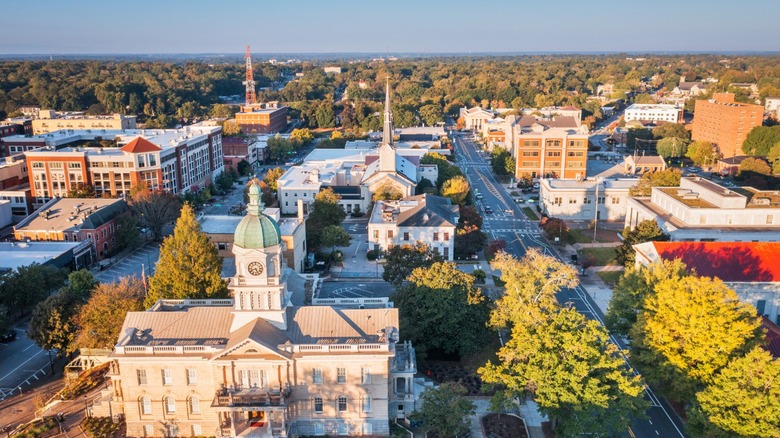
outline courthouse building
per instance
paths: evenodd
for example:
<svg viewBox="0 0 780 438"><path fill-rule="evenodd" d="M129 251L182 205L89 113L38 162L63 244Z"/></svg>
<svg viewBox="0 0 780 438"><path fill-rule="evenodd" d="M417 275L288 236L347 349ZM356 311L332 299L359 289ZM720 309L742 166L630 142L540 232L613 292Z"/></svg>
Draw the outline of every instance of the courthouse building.
<svg viewBox="0 0 780 438"><path fill-rule="evenodd" d="M386 302L374 308L351 308L343 306L311 306L293 305L304 291L288 290L283 261L279 225L263 213L258 184L251 185L247 213L235 230L233 250L237 273L230 281L231 299L161 300L145 312L128 312L112 357L111 383L93 409L95 415L125 415L128 437L165 436L271 437L333 435L389 436L389 420L410 414L414 407L415 354L411 344L399 342L398 310Z"/></svg>

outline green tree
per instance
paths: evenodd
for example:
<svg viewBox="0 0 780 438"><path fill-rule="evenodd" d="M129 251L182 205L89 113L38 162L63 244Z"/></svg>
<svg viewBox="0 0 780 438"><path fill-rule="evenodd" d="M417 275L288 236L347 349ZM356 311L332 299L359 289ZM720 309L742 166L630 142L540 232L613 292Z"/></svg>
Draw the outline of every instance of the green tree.
<svg viewBox="0 0 780 438"><path fill-rule="evenodd" d="M331 128L335 127L336 121L335 114L332 101L323 101L317 108L315 115L317 126L320 128Z"/></svg>
<svg viewBox="0 0 780 438"><path fill-rule="evenodd" d="M454 241L454 252L456 257L463 258L473 255L482 250L485 246L487 242L487 237L481 230L483 220L474 207L460 205L460 213L459 222L456 228L456 233Z"/></svg>
<svg viewBox="0 0 780 438"><path fill-rule="evenodd" d="M772 174L772 170L764 159L755 157L747 157L740 163L739 168L738 175L743 178L755 175L762 175L767 176Z"/></svg>
<svg viewBox="0 0 780 438"><path fill-rule="evenodd" d="M474 277L457 269L453 262L435 262L429 267L416 268L392 297L399 309L399 320L401 333L412 342L421 354L436 349L449 353L456 353L463 357L476 353L484 347L491 335L486 326L490 310L489 302L480 289L474 287Z"/></svg>
<svg viewBox="0 0 780 438"><path fill-rule="evenodd" d="M520 262L501 252L492 265L494 269L500 269L506 286L505 294L497 301L490 320L492 328L510 330L509 338L499 351L497 362L489 362L478 371L483 381L498 390L498 398L506 402L517 397L531 395L538 404L541 411L551 418L558 433L562 436L573 436L585 433L612 436L625 431L633 419L642 415L648 404L643 399L643 385L640 377L631 374L606 330L595 321L589 320L572 308L560 308L554 294L564 287L572 287L578 283L573 269L550 257L532 251Z"/></svg>
<svg viewBox="0 0 780 438"><path fill-rule="evenodd" d="M560 240L567 236L569 232L569 228L563 220L558 218L544 216L540 222L540 226L544 231L548 237L552 238L556 238Z"/></svg>
<svg viewBox="0 0 780 438"><path fill-rule="evenodd" d="M685 156L689 158L697 165L713 165L717 159L718 155L714 145L712 143L705 141L694 141L689 145Z"/></svg>
<svg viewBox="0 0 780 438"><path fill-rule="evenodd" d="M623 232L623 239L622 243L617 249L617 261L627 268L634 266L635 262L635 252L633 245L650 241L669 241L669 235L665 234L660 228L655 220L644 220L637 225L633 230L626 228Z"/></svg>
<svg viewBox="0 0 780 438"><path fill-rule="evenodd" d="M29 265L17 268L16 272L4 276L2 285L0 289L0 297L4 306L11 312L19 311L19 316L23 316L29 311L33 309L53 291L64 285L67 275L65 271L51 266L34 263Z"/></svg>
<svg viewBox="0 0 780 438"><path fill-rule="evenodd" d="M241 159L237 164L237 169L238 173L242 176L248 176L252 174L252 167L250 163L245 159Z"/></svg>
<svg viewBox="0 0 780 438"><path fill-rule="evenodd" d="M715 376L710 385L696 395L697 403L689 412L690 424L699 436L716 437L738 436L743 437L773 437L780 436L780 363L761 347L751 349L744 357L737 357L730 362Z"/></svg>
<svg viewBox="0 0 780 438"><path fill-rule="evenodd" d="M74 300L65 293L58 293L47 298L36 306L30 321L29 337L41 348L48 351L57 349L57 356L62 357L72 352L76 329L73 319L78 307Z"/></svg>
<svg viewBox="0 0 780 438"><path fill-rule="evenodd" d="M687 130L683 124L675 123L667 123L653 129L653 136L660 139L671 138L677 138L687 143L690 139L690 131Z"/></svg>
<svg viewBox="0 0 780 438"><path fill-rule="evenodd" d="M322 230L322 234L320 240L322 246L331 247L331 254L334 251L336 246L345 247L350 245L351 237L345 229L339 225L328 225Z"/></svg>
<svg viewBox="0 0 780 438"><path fill-rule="evenodd" d="M193 298L222 298L228 296L228 289L221 277L222 261L217 249L210 241L207 235L201 231L199 223L191 206L185 204L176 223L173 235L166 238L162 244L154 275L150 281L149 292L144 304L148 308L159 299L170 298L176 299Z"/></svg>
<svg viewBox="0 0 780 438"><path fill-rule="evenodd" d="M438 174L436 185L440 191L445 182L454 177L462 174L460 169L448 161L443 155L433 152L429 152L422 157L421 164L432 164L437 166Z"/></svg>
<svg viewBox="0 0 780 438"><path fill-rule="evenodd" d="M429 126L433 126L444 121L442 111L442 109L440 105L431 104L423 106L419 109L419 113L420 117L425 124Z"/></svg>
<svg viewBox="0 0 780 438"><path fill-rule="evenodd" d="M311 131L307 128L299 128L293 130L290 135L290 138L304 144L311 142L315 138Z"/></svg>
<svg viewBox="0 0 780 438"><path fill-rule="evenodd" d="M146 290L142 281L136 277L124 277L117 283L104 283L97 286L88 301L79 311L75 321L78 328L76 343L77 348L102 348L111 349L117 342L127 312L143 310L143 303Z"/></svg>
<svg viewBox="0 0 780 438"><path fill-rule="evenodd" d="M679 401L690 400L696 392L711 384L715 375L732 359L743 355L759 343L763 336L755 309L751 306L740 302L735 292L717 279L687 276L688 277L666 279L656 284L651 294L645 296L643 308L631 330L631 356L648 381L657 384L669 398Z"/></svg>
<svg viewBox="0 0 780 438"><path fill-rule="evenodd" d="M383 279L391 284L396 288L400 287L416 268L426 268L430 266L434 263L444 261L441 255L434 251L426 244L419 241L414 244L395 245L384 253L385 262L383 270Z"/></svg>
<svg viewBox="0 0 780 438"><path fill-rule="evenodd" d="M605 317L604 323L611 333L626 337L629 335L631 327L636 323L637 314L644 309L644 298L653 292L654 286L664 280L673 279L678 280L683 277L690 275L684 263L678 259L673 261L662 260L647 266L629 267L620 278L614 288Z"/></svg>
<svg viewBox="0 0 780 438"><path fill-rule="evenodd" d="M465 205L469 196L469 192L470 188L467 179L461 175L458 175L446 181L441 188L441 195L448 198L452 201L452 204Z"/></svg>
<svg viewBox="0 0 780 438"><path fill-rule="evenodd" d="M499 147L494 147L491 153L491 165L494 172L498 175L514 175L514 161L512 158L510 153L506 149Z"/></svg>
<svg viewBox="0 0 780 438"><path fill-rule="evenodd" d="M775 175L780 174L780 141L771 148L767 156L768 161L772 164L772 170Z"/></svg>
<svg viewBox="0 0 780 438"><path fill-rule="evenodd" d="M432 182L426 178L422 178L418 183L415 189L415 195L426 194L436 194L436 189Z"/></svg>
<svg viewBox="0 0 780 438"><path fill-rule="evenodd" d="M278 189L278 181L281 176L285 173L285 170L280 167L276 167L267 171L264 181L268 184L269 188L275 193Z"/></svg>
<svg viewBox="0 0 780 438"><path fill-rule="evenodd" d="M148 227L152 232L154 240L161 240L163 227L176 219L179 215L181 208L181 202L178 196L159 190L152 191L141 187L132 194L130 201L130 207L138 216L143 224Z"/></svg>
<svg viewBox="0 0 780 438"><path fill-rule="evenodd" d="M651 130L647 129L628 129L626 136L626 145L629 149L646 147L649 140L653 140L653 134Z"/></svg>
<svg viewBox="0 0 780 438"><path fill-rule="evenodd" d="M216 177L215 181L217 188L223 192L227 192L233 187L234 181L232 177L226 172L223 172Z"/></svg>
<svg viewBox="0 0 780 438"><path fill-rule="evenodd" d="M209 114L213 118L222 118L227 119L235 116L236 110L233 106L224 104L213 104Z"/></svg>
<svg viewBox="0 0 780 438"><path fill-rule="evenodd" d="M232 121L225 121L222 125L222 132L225 137L229 137L241 135L242 131L241 127L236 122L231 120Z"/></svg>
<svg viewBox="0 0 780 438"><path fill-rule="evenodd" d="M141 243L138 227L141 225L137 217L129 211L122 214L117 218L116 241L117 244L120 249L130 248L131 249L137 248Z"/></svg>
<svg viewBox="0 0 780 438"><path fill-rule="evenodd" d="M667 137L659 140L656 145L656 150L659 155L665 158L686 156L687 150L687 145L686 141L678 137Z"/></svg>
<svg viewBox="0 0 780 438"><path fill-rule="evenodd" d="M767 156L774 145L780 143L780 125L776 125L774 126L757 126L750 131L746 137L742 145L742 150L746 155L761 156Z"/></svg>
<svg viewBox="0 0 780 438"><path fill-rule="evenodd" d="M96 198L95 190L94 186L89 184L79 182L74 185L68 190L67 197L72 198Z"/></svg>
<svg viewBox="0 0 780 438"><path fill-rule="evenodd" d="M376 189L372 197L373 201L378 201L399 200L403 198L403 194L396 186L389 182L385 182Z"/></svg>
<svg viewBox="0 0 780 438"><path fill-rule="evenodd" d="M438 436L447 437L455 437L469 430L470 418L476 411L476 407L473 402L466 398L468 390L457 382L446 382L437 387L429 389L423 392L420 400L422 405L419 411L413 415L418 418L430 429L437 432Z"/></svg>
<svg viewBox="0 0 780 438"><path fill-rule="evenodd" d="M278 162L288 157L296 148L296 142L283 138L278 134L267 140L269 158L271 161Z"/></svg>
<svg viewBox="0 0 780 438"><path fill-rule="evenodd" d="M334 192L332 188L328 187L315 196L315 201L312 203L309 216L306 222L306 237L307 245L310 251L314 251L322 245L321 240L323 230L330 225L340 225L346 216L346 214L339 204L340 196Z"/></svg>
<svg viewBox="0 0 780 438"><path fill-rule="evenodd" d="M679 169L673 168L667 168L666 170L645 173L641 176L636 185L630 188L629 192L630 196L642 196L646 197L651 195L652 187L679 187L682 173Z"/></svg>

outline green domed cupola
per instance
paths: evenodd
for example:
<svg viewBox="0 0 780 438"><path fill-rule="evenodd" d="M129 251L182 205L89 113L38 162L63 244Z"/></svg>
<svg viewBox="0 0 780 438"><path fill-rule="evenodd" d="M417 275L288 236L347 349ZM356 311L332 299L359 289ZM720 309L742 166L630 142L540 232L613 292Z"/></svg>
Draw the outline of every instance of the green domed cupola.
<svg viewBox="0 0 780 438"><path fill-rule="evenodd" d="M238 225L234 234L234 244L243 248L250 249L265 248L281 244L281 233L277 222L273 219L263 213L264 206L260 200L261 196L261 191L258 183L254 180L250 183L249 192L249 203L247 207L247 214Z"/></svg>

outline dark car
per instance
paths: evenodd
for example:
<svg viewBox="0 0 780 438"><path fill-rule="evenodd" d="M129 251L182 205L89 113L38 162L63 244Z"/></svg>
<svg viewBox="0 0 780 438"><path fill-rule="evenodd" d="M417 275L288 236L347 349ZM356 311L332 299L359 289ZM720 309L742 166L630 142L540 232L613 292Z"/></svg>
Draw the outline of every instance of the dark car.
<svg viewBox="0 0 780 438"><path fill-rule="evenodd" d="M578 255L576 254L572 254L570 257L570 259L571 263L576 265L578 262Z"/></svg>
<svg viewBox="0 0 780 438"><path fill-rule="evenodd" d="M493 212L492 208L490 207L485 207L485 213L488 214L492 214Z"/></svg>
<svg viewBox="0 0 780 438"><path fill-rule="evenodd" d="M11 342L15 340L17 336L17 332L14 330L9 330L9 331L2 335L0 335L0 342L5 343Z"/></svg>

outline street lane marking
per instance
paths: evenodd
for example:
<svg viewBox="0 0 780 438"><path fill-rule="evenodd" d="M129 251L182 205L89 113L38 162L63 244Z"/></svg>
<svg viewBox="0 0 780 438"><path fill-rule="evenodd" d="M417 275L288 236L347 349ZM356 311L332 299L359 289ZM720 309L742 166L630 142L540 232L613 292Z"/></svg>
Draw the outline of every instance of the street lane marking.
<svg viewBox="0 0 780 438"><path fill-rule="evenodd" d="M21 368L36 357L37 356L45 352L43 351L45 350L40 350L21 364L5 375L1 378L0 377L0 381L4 380L9 376Z"/></svg>
<svg viewBox="0 0 780 438"><path fill-rule="evenodd" d="M32 344L23 350L23 352L25 352L31 348L36 347L36 344L32 343L34 344Z"/></svg>

